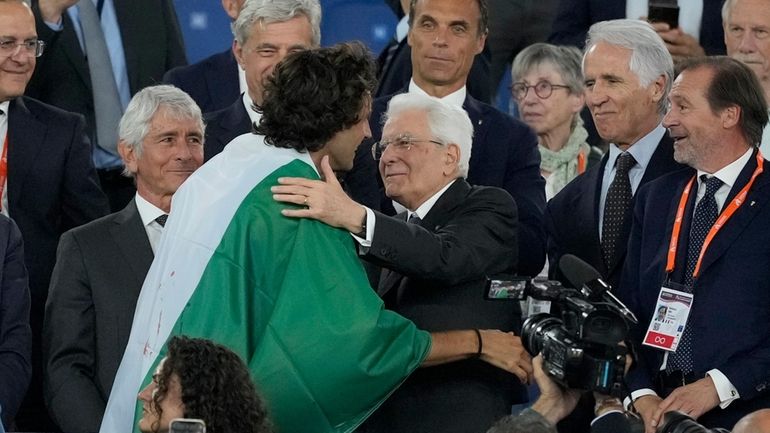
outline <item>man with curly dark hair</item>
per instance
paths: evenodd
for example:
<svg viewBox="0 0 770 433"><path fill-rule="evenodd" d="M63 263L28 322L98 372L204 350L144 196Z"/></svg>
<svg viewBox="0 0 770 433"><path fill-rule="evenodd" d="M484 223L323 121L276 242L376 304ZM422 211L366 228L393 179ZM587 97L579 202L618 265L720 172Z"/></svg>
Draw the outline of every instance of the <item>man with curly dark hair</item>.
<svg viewBox="0 0 770 433"><path fill-rule="evenodd" d="M222 153L193 174L174 196L174 213L168 218L162 241L142 289L129 342L114 384L101 432L127 431L135 415L128 397L151 381L152 373L166 351L166 339L180 334L211 339L232 349L245 360L265 401L277 430L286 433L350 433L418 367L475 357L509 371L520 370L514 335L489 329L427 333L405 318L383 308L383 302L370 287L348 232L318 222L283 217L280 212L300 207L274 202L271 191L280 178L334 176L333 170L343 171L351 168L357 145L369 135L368 118L374 73L371 56L360 43L352 43L290 54L267 82L259 133L266 135L245 134L232 141Z"/></svg>
<svg viewBox="0 0 770 433"><path fill-rule="evenodd" d="M151 383L140 392L138 397L143 403L143 415L138 425L141 431L155 433L168 431L170 421L175 418L192 418L204 420L207 433L268 433L272 431L264 403L257 393L248 369L241 358L226 347L208 340L175 336L168 342L168 354L160 363Z"/></svg>

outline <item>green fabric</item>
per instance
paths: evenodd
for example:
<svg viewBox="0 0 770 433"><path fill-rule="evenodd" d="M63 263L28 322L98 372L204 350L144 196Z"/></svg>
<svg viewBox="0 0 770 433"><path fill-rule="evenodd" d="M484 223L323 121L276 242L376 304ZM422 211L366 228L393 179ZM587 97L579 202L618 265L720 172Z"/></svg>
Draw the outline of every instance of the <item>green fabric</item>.
<svg viewBox="0 0 770 433"><path fill-rule="evenodd" d="M387 310L369 285L349 234L316 221L283 217L279 212L285 205L273 201L270 189L280 176L318 177L306 163L297 160L270 174L247 195L234 216L190 300L175 325L172 334L208 338L224 344L240 355L248 364L259 391L265 398L278 433L351 432L426 358L431 342L429 334L416 328L413 323ZM147 373L144 383L149 384L154 368ZM137 416L141 416L141 405L137 406Z"/></svg>

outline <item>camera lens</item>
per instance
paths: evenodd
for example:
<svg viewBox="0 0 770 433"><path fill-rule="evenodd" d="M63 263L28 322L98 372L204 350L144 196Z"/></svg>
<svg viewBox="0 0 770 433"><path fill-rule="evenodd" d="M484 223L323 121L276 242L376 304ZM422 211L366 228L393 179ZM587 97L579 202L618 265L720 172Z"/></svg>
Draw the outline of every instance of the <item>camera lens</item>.
<svg viewBox="0 0 770 433"><path fill-rule="evenodd" d="M545 334L552 328L561 326L562 320L547 314L539 314L530 317L524 322L521 333L523 346L530 354L534 356L539 353L542 349Z"/></svg>

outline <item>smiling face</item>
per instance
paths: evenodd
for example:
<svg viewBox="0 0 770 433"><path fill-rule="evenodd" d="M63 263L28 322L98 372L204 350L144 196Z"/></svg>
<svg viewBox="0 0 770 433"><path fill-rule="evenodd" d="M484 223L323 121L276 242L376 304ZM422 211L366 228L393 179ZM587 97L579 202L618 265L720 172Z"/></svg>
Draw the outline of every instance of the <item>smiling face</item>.
<svg viewBox="0 0 770 433"><path fill-rule="evenodd" d="M409 137L417 141L407 149L392 145L388 146L381 155L379 169L385 188L385 195L413 211L448 183L457 177L459 156L459 147L453 144L439 145L426 140L437 140L428 126L428 117L424 111L403 111L387 121L383 128L382 141L389 141L399 137Z"/></svg>
<svg viewBox="0 0 770 433"><path fill-rule="evenodd" d="M728 20L724 25L725 43L728 55L742 62L754 71L762 84L766 95L770 95L770 3L766 0L733 0Z"/></svg>
<svg viewBox="0 0 770 433"><path fill-rule="evenodd" d="M712 172L708 162L718 160L717 156L720 152L723 134L723 111L714 113L707 99L706 93L714 74L709 68L701 67L683 71L674 82L669 96L670 108L663 120L663 125L668 128L669 134L674 140L674 158L677 162L688 165L696 169Z"/></svg>
<svg viewBox="0 0 770 433"><path fill-rule="evenodd" d="M487 35L479 30L480 11L476 0L419 0L416 4L408 37L408 42L411 47L411 57L413 69L413 78L418 86L433 96L443 97L459 89L464 86L475 56L482 51Z"/></svg>
<svg viewBox="0 0 770 433"><path fill-rule="evenodd" d="M570 129L573 118L582 108L584 100L582 94L574 94L565 88L554 88L549 98L542 98L537 95L534 88L530 87L524 99L517 101L522 120L534 130L539 135L548 134L556 130ZM564 85L565 81L554 66L550 63L542 63L533 67L517 80L531 87L542 82L547 82L553 85Z"/></svg>
<svg viewBox="0 0 770 433"><path fill-rule="evenodd" d="M164 358L159 364L151 382L138 394L138 398L142 403L142 417L138 423L138 427L143 433L168 432L171 420L185 417L185 406L182 400L182 391L180 381L176 373L171 373L166 380L167 392L160 397L157 406L154 398L159 391L159 381L162 376L163 366L167 358Z"/></svg>
<svg viewBox="0 0 770 433"><path fill-rule="evenodd" d="M593 117L597 130L602 138L623 148L633 144L654 129L659 124L658 103L664 96L665 80L662 76L646 87L642 86L636 74L630 70L629 63L632 54L630 50L621 47L600 42L590 48L584 57L583 68L585 83L585 99Z"/></svg>
<svg viewBox="0 0 770 433"><path fill-rule="evenodd" d="M135 148L127 146L125 142L119 143L119 150L128 171L134 174L138 194L156 206L167 211L164 206L179 187L203 162L203 133L197 120L189 118L177 118L169 113L166 107L161 105L152 118L147 134L143 140L141 154Z"/></svg>
<svg viewBox="0 0 770 433"><path fill-rule="evenodd" d="M0 103L22 95L34 71L36 60L35 56L24 49L16 49L15 54L8 56L0 53ZM18 43L37 39L34 16L29 8L21 2L11 1L0 2L0 40L7 41L14 41Z"/></svg>
<svg viewBox="0 0 770 433"><path fill-rule="evenodd" d="M262 104L266 80L271 76L276 65L289 54L299 51L309 49L313 46L313 40L312 27L307 17L303 15L299 15L286 21L264 24L260 21L253 24L251 32L243 46L236 41L233 42L233 51L238 62L245 72L249 95L257 105Z"/></svg>

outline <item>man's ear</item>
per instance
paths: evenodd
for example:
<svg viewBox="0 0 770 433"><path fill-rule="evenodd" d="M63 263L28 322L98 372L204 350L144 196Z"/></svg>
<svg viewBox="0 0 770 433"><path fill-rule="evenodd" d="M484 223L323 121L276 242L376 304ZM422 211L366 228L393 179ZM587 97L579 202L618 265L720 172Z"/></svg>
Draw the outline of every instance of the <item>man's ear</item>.
<svg viewBox="0 0 770 433"><path fill-rule="evenodd" d="M460 147L455 144L447 144L444 154L444 174L448 176L454 174L457 170L459 165L460 157Z"/></svg>
<svg viewBox="0 0 770 433"><path fill-rule="evenodd" d="M128 172L132 173L136 173L137 169L137 157L136 152L133 146L129 146L124 140L120 140L117 147L118 152Z"/></svg>
<svg viewBox="0 0 770 433"><path fill-rule="evenodd" d="M237 40L234 39L232 45L232 51L235 58L241 68L245 70L242 59L243 57L243 47L239 44Z"/></svg>
<svg viewBox="0 0 770 433"><path fill-rule="evenodd" d="M742 109L738 106L734 105L726 108L722 110L720 114L720 118L724 129L730 129L737 126L739 124L742 113Z"/></svg>

